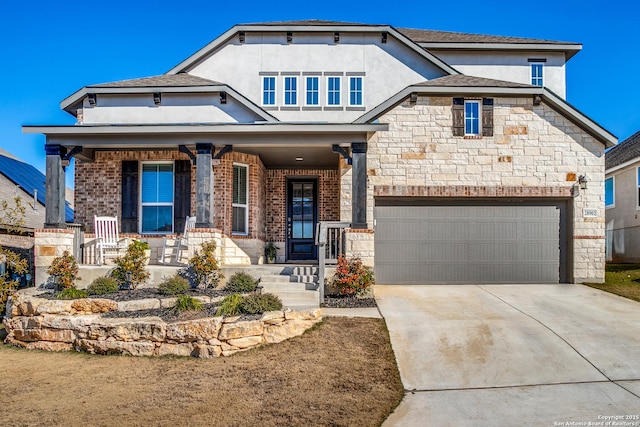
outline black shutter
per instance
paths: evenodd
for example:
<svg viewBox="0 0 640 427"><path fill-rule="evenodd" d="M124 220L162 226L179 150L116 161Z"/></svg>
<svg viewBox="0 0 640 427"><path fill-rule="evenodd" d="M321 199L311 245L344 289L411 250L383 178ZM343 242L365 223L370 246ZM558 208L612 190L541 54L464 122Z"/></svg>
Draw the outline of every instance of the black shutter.
<svg viewBox="0 0 640 427"><path fill-rule="evenodd" d="M177 160L175 163L174 198L174 231L177 233L182 233L184 229L186 216L191 216L191 160Z"/></svg>
<svg viewBox="0 0 640 427"><path fill-rule="evenodd" d="M125 233L136 233L138 229L138 178L139 172L138 165L138 161L122 161L122 189L121 212L121 231Z"/></svg>
<svg viewBox="0 0 640 427"><path fill-rule="evenodd" d="M493 99L489 98L483 98L482 107L482 135L488 137L493 136L493 126L494 128L493 119Z"/></svg>
<svg viewBox="0 0 640 427"><path fill-rule="evenodd" d="M453 136L465 136L464 115L464 98L453 98L452 113L453 119L453 123L452 128Z"/></svg>

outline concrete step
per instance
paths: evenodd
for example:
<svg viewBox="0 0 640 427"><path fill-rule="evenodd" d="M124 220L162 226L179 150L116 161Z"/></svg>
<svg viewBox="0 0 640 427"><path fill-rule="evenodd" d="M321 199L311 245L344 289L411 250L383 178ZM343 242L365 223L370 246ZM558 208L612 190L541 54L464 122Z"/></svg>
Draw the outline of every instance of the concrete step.
<svg viewBox="0 0 640 427"><path fill-rule="evenodd" d="M262 286L264 291L276 291L299 290L318 290L318 283L296 282L265 282L261 281L259 286Z"/></svg>
<svg viewBox="0 0 640 427"><path fill-rule="evenodd" d="M296 267L292 267L291 271L289 274L296 276L313 276L318 274L318 267L316 266L294 266Z"/></svg>
<svg viewBox="0 0 640 427"><path fill-rule="evenodd" d="M318 291L308 290L264 290L263 288L263 293L270 293L274 294L278 296L282 299L283 298L310 299L318 299L319 295Z"/></svg>

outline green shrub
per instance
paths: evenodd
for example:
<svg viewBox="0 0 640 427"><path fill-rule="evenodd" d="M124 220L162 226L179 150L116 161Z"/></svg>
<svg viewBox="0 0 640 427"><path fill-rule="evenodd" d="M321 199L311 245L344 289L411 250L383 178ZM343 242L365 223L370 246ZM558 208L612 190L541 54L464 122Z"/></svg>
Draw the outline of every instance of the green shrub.
<svg viewBox="0 0 640 427"><path fill-rule="evenodd" d="M136 286L147 281L150 275L145 269L147 261L147 257L145 253L145 247L149 246L144 242L134 240L127 248L126 254L115 259L116 268L111 272L111 276L120 284L127 284L127 272L131 272L131 287L135 289Z"/></svg>
<svg viewBox="0 0 640 427"><path fill-rule="evenodd" d="M172 296L184 294L188 290L190 289L190 284L188 280L176 274L169 278L165 278L162 283L159 284L158 289L161 294L166 295L172 295Z"/></svg>
<svg viewBox="0 0 640 427"><path fill-rule="evenodd" d="M340 255L337 261L335 274L329 284L337 288L342 295L356 295L360 296L366 293L370 286L375 283L373 270L369 267L364 265L361 259L357 257L352 258L348 260L344 255Z"/></svg>
<svg viewBox="0 0 640 427"><path fill-rule="evenodd" d="M87 291L78 289L74 287L70 287L64 289L56 295L56 299L67 300L85 298L88 296Z"/></svg>
<svg viewBox="0 0 640 427"><path fill-rule="evenodd" d="M28 273L28 261L15 252L0 246L0 256L6 263L6 269L4 273L0 275L0 319L5 311L7 298L19 287L19 280L12 278L13 274L22 275Z"/></svg>
<svg viewBox="0 0 640 427"><path fill-rule="evenodd" d="M184 294L180 294L177 298L176 302L172 309L176 313L188 311L202 311L204 308L202 302L191 296Z"/></svg>
<svg viewBox="0 0 640 427"><path fill-rule="evenodd" d="M79 268L74 256L67 251L64 251L62 256L54 258L51 264L46 271L49 275L58 277L57 284L56 283L58 289L66 289L75 287L75 280L82 279L78 276Z"/></svg>
<svg viewBox="0 0 640 427"><path fill-rule="evenodd" d="M87 295L103 295L117 292L119 288L117 281L111 277L99 277L94 279L92 283L88 286L87 291Z"/></svg>
<svg viewBox="0 0 640 427"><path fill-rule="evenodd" d="M244 272L237 272L233 275L232 275L227 283L226 288L227 289L233 292L237 292L241 293L246 292L254 292L258 285L258 281L249 274Z"/></svg>
<svg viewBox="0 0 640 427"><path fill-rule="evenodd" d="M221 271L215 256L216 245L215 241L208 241L203 243L200 250L196 250L193 256L189 261L189 265L185 272L197 285L201 285L205 288L215 288L223 277Z"/></svg>
<svg viewBox="0 0 640 427"><path fill-rule="evenodd" d="M275 295L268 293L263 294L249 294L244 297L240 308L242 313L249 314L260 314L269 311L282 310L283 305L280 299Z"/></svg>
<svg viewBox="0 0 640 427"><path fill-rule="evenodd" d="M232 294L224 298L221 304L216 313L217 316L232 316L240 314L240 310L243 300L243 296L239 294Z"/></svg>

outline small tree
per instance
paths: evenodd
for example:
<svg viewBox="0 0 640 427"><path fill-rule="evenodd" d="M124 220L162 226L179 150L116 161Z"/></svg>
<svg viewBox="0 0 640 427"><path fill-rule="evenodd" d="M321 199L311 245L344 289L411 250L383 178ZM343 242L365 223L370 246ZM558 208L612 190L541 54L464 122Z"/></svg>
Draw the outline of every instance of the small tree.
<svg viewBox="0 0 640 427"><path fill-rule="evenodd" d="M222 278L225 278L220 271L219 265L215 257L216 244L215 241L208 241L203 243L200 251L196 250L193 256L189 261L189 265L187 269L186 275L190 277L198 286L202 285L205 289L209 287L213 288L217 286Z"/></svg>
<svg viewBox="0 0 640 427"><path fill-rule="evenodd" d="M74 256L67 251L64 251L62 256L56 257L48 268L47 273L58 278L56 285L59 290L71 288L75 288L75 281L81 279L78 275L79 271L78 265Z"/></svg>
<svg viewBox="0 0 640 427"><path fill-rule="evenodd" d="M4 225L10 234L21 234L25 223L26 208L20 196L15 196L13 200L14 203L12 207L7 200L2 200L0 207L0 224Z"/></svg>
<svg viewBox="0 0 640 427"><path fill-rule="evenodd" d="M370 286L375 283L373 270L369 267L364 265L361 259L357 257L352 258L348 260L344 255L340 255L337 261L336 272L331 281L331 285L337 288L341 295L356 295L361 296L366 293Z"/></svg>
<svg viewBox="0 0 640 427"><path fill-rule="evenodd" d="M134 288L138 285L144 283L150 277L150 273L145 270L146 262L147 258L144 250L149 246L143 242L133 241L127 248L125 255L115 258L116 268L111 272L111 276L117 280L120 285L129 284ZM130 273L130 282L127 277L128 273Z"/></svg>
<svg viewBox="0 0 640 427"><path fill-rule="evenodd" d="M0 315L4 313L7 299L15 290L19 285L19 279L12 277L25 274L28 270L28 263L26 259L20 257L20 255L12 251L0 246L0 261L5 263L6 269L0 276Z"/></svg>

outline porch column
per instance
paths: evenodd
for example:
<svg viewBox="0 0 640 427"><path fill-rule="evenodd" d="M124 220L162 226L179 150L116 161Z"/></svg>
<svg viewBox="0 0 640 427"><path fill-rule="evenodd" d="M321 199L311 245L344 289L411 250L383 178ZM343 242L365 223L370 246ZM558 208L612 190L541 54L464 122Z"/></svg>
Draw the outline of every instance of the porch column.
<svg viewBox="0 0 640 427"><path fill-rule="evenodd" d="M63 158L66 154L66 148L60 145L54 144L45 144L46 160L46 179L45 184L46 188L45 201L45 228L58 228L62 229L66 228L65 215L65 171L63 165Z"/></svg>
<svg viewBox="0 0 640 427"><path fill-rule="evenodd" d="M212 163L213 143L196 143L196 150L197 154L196 163L196 228L211 228L213 225L213 174Z"/></svg>
<svg viewBox="0 0 640 427"><path fill-rule="evenodd" d="M352 167L352 228L367 228L367 164L366 162L367 142L353 142L351 145Z"/></svg>

